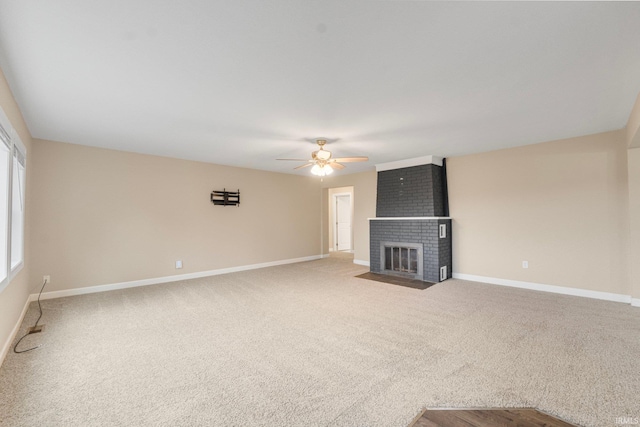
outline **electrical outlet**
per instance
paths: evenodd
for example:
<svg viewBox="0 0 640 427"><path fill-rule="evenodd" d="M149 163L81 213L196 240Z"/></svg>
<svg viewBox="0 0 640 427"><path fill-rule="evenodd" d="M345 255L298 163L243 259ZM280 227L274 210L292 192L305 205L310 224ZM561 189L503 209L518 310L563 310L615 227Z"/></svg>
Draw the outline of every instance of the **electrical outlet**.
<svg viewBox="0 0 640 427"><path fill-rule="evenodd" d="M527 269L528 269L529 265L528 266L528 261L522 261L522 268Z"/></svg>
<svg viewBox="0 0 640 427"><path fill-rule="evenodd" d="M44 283L46 284L50 283L51 279L49 275L44 275L46 276L43 276Z"/></svg>
<svg viewBox="0 0 640 427"><path fill-rule="evenodd" d="M175 268L177 269L181 269L183 267L182 260L177 260L175 263Z"/></svg>

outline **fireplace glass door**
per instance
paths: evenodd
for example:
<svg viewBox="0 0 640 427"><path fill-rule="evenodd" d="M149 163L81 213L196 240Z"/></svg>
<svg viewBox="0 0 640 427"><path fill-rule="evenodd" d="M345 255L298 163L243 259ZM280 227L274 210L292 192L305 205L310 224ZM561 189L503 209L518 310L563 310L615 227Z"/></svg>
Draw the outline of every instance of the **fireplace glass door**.
<svg viewBox="0 0 640 427"><path fill-rule="evenodd" d="M387 246L385 249L385 269L391 271L416 274L418 271L418 250L414 248L400 247L391 247Z"/></svg>

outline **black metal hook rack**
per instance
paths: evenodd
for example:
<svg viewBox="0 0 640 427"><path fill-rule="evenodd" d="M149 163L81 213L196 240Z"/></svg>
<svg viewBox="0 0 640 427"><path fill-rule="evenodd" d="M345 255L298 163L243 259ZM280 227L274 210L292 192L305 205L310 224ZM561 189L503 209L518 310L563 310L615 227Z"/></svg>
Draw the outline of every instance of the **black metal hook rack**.
<svg viewBox="0 0 640 427"><path fill-rule="evenodd" d="M232 192L226 191L226 187L223 191L212 191L210 197L211 201L214 205L231 206L239 206L240 202L240 191Z"/></svg>

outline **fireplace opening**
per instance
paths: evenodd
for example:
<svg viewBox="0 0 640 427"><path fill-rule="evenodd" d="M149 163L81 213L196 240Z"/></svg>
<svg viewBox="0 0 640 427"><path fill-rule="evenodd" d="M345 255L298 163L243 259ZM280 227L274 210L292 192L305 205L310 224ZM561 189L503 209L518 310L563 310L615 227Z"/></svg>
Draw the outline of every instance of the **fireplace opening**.
<svg viewBox="0 0 640 427"><path fill-rule="evenodd" d="M422 253L423 251L422 244L388 242L381 242L380 247L381 262L380 265L384 266L383 272L387 274L401 275L422 280L423 271L422 264Z"/></svg>
<svg viewBox="0 0 640 427"><path fill-rule="evenodd" d="M404 272L417 274L418 270L417 249L402 247L385 247L385 269L397 272Z"/></svg>

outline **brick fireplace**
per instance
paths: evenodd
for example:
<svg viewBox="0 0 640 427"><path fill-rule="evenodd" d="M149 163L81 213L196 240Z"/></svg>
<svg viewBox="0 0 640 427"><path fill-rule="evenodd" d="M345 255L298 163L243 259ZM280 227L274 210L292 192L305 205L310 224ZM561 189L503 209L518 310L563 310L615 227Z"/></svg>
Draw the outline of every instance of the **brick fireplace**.
<svg viewBox="0 0 640 427"><path fill-rule="evenodd" d="M445 160L434 156L427 156L422 158L377 165L378 175L376 218L370 218L370 272L394 275L436 283L451 278L452 253L451 248L451 220L448 216L448 204Z"/></svg>

